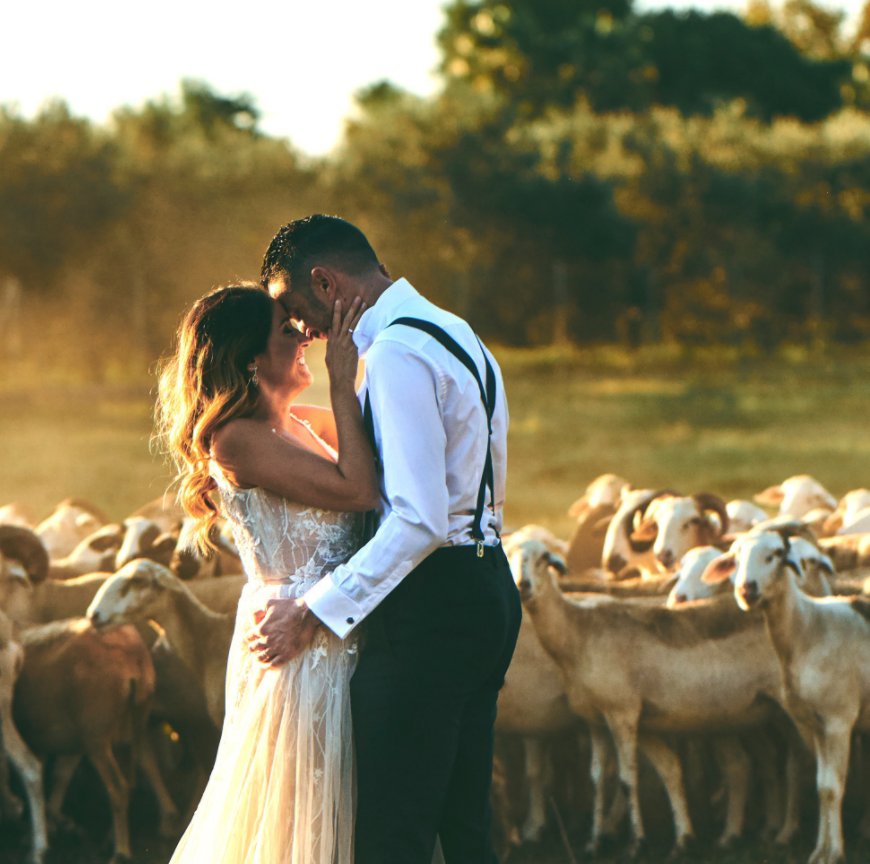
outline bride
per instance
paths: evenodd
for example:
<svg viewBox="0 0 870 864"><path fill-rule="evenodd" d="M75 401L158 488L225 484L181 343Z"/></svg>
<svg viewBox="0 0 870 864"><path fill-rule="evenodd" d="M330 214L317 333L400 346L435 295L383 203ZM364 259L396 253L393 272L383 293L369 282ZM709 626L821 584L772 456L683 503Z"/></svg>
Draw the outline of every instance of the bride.
<svg viewBox="0 0 870 864"><path fill-rule="evenodd" d="M357 661L354 641L342 641L311 617L310 647L287 665L271 667L269 655L245 638L255 623L254 614L269 598L302 596L323 574L349 558L360 544L360 512L377 506L378 495L373 458L354 391L358 357L350 333L365 308L358 298L344 315L336 302L326 353L332 411L294 403L313 380L304 355L310 340L292 325L278 304L257 286L241 284L218 289L195 302L180 326L176 351L161 371L158 406L159 429L179 468L180 499L187 512L199 520L199 543L206 547L219 515L230 523L248 579L239 603L227 670L225 719L215 765L199 805L171 860L173 864L348 864L353 861L353 789L349 681Z"/></svg>

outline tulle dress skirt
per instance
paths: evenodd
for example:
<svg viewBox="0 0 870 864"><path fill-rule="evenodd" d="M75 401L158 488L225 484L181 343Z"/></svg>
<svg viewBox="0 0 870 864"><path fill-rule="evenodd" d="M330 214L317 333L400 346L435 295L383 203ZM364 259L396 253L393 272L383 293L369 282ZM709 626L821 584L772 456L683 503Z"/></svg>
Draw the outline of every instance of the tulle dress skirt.
<svg viewBox="0 0 870 864"><path fill-rule="evenodd" d="M342 641L322 627L311 647L289 664L272 670L258 663L243 640L255 610L269 597L288 596L288 586L249 582L242 593L227 667L225 720L215 764L197 811L172 856L170 864L352 864L354 796L349 682L356 663L356 645Z"/></svg>

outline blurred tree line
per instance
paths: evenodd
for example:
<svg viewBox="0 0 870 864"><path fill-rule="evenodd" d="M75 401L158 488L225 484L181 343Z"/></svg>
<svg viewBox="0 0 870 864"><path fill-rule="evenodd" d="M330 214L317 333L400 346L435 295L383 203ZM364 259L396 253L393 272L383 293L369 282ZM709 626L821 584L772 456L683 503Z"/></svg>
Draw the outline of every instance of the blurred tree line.
<svg viewBox="0 0 870 864"><path fill-rule="evenodd" d="M870 4L852 33L844 33L843 15L805 0L790 0L780 7L753 0L745 15L634 11L630 0L452 0L440 35L442 88L425 100L381 82L362 91L339 148L327 158L312 159L260 131L253 97L220 95L203 82L183 81L178 95L119 110L105 127L71 115L64 103L49 104L32 120L0 107L0 283L23 285L23 313L14 318L27 332L14 351L99 376L145 366L165 349L183 308L211 286L237 278L255 278L263 250L278 225L312 211L340 213L364 228L392 272L407 275L433 299L465 315L489 339L520 345L553 341L722 343L769 351L784 342L859 341L870 336ZM0 334L0 353L16 343Z"/></svg>

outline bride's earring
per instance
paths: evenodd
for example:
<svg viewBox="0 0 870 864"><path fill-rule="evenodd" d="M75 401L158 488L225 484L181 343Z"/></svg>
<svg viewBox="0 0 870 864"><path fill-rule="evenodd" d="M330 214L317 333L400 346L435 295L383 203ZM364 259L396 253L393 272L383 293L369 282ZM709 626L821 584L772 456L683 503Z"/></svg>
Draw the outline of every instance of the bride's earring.
<svg viewBox="0 0 870 864"><path fill-rule="evenodd" d="M258 369L256 364L253 364L252 371L252 375L250 379L250 383L255 387L259 384L258 373Z"/></svg>

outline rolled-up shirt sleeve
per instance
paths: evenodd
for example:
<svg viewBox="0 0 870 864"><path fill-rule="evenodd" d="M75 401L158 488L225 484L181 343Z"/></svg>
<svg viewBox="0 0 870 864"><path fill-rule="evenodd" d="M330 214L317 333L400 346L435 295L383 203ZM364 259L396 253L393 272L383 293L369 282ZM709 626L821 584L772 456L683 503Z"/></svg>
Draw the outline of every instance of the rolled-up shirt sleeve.
<svg viewBox="0 0 870 864"><path fill-rule="evenodd" d="M401 343L385 337L374 344L366 357L368 393L374 418L375 438L383 463L383 495L389 503L389 512L372 539L345 564L327 574L303 596L307 605L325 625L342 638L363 621L412 569L436 549L445 544L447 538L449 498L446 477L446 435L441 410L445 374L428 359Z"/></svg>

